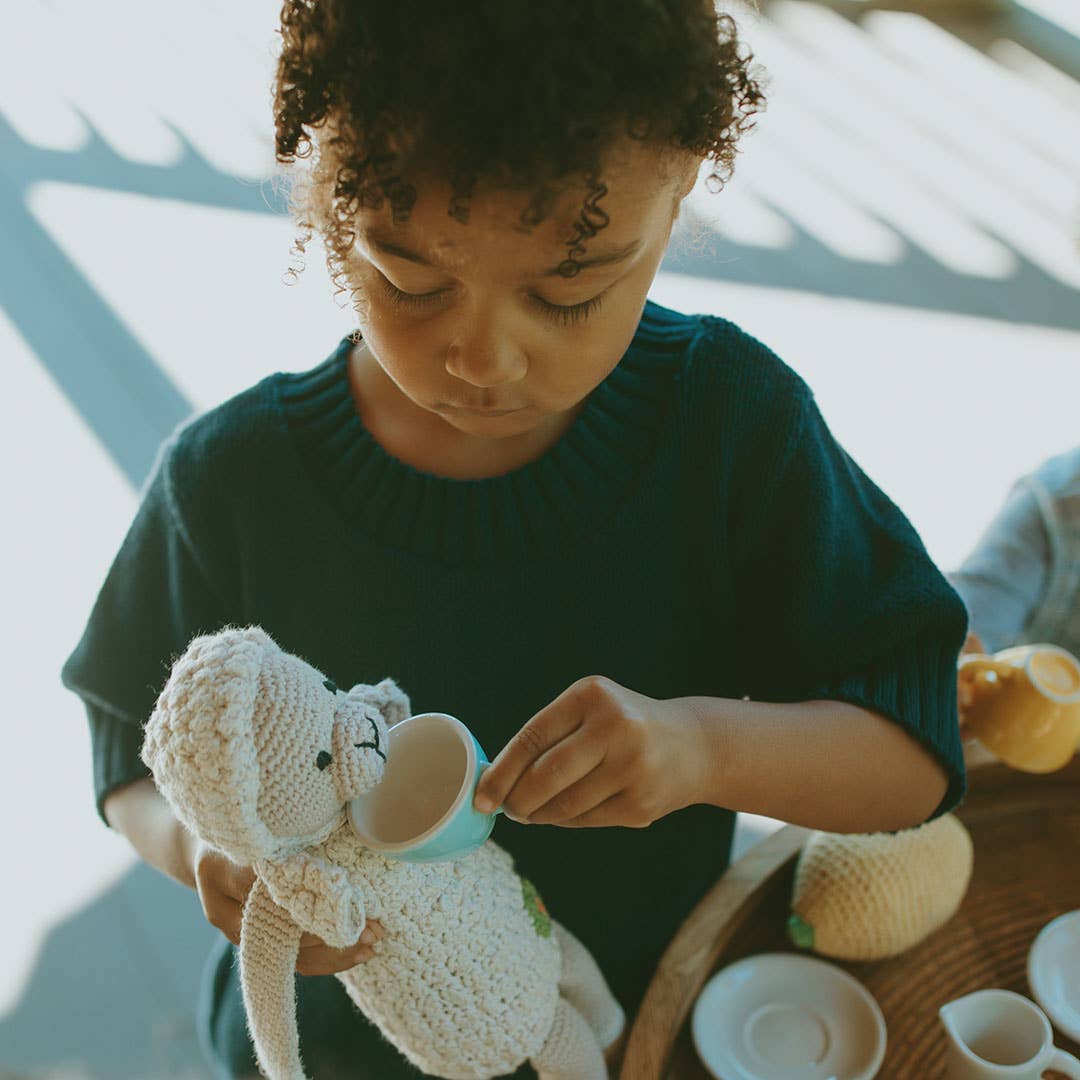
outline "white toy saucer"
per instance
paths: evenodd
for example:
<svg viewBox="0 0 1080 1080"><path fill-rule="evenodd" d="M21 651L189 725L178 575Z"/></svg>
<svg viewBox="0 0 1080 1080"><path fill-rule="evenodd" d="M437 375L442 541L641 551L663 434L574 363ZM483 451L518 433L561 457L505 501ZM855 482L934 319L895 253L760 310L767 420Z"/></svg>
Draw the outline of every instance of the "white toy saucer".
<svg viewBox="0 0 1080 1080"><path fill-rule="evenodd" d="M745 958L724 968L705 984L693 1008L692 1035L699 1057L717 1080L871 1080L877 1074L885 1054L886 1028L879 1006L861 983L835 965L813 957L783 953L765 953Z"/></svg>
<svg viewBox="0 0 1080 1080"><path fill-rule="evenodd" d="M1059 916L1044 926L1036 937L1028 955L1027 966L1028 981L1034 997L1056 1028L1074 1041L1080 1041L1080 909Z"/></svg>

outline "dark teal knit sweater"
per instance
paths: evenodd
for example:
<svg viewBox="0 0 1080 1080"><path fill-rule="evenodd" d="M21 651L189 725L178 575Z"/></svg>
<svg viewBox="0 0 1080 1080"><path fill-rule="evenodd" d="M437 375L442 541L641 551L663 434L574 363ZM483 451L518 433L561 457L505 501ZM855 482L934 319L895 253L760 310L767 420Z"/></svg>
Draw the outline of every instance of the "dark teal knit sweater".
<svg viewBox="0 0 1080 1080"><path fill-rule="evenodd" d="M446 711L466 721L491 757L530 717L583 675L601 674L653 698L699 695L778 701L838 698L887 714L929 747L947 767L951 782L938 814L958 803L965 785L957 726L955 669L966 613L903 515L833 439L806 384L764 346L721 318L681 314L649 302L630 348L559 442L533 462L500 477L462 481L422 473L386 453L363 427L348 390L346 338L319 366L300 374L276 374L183 426L164 443L134 520L61 679L84 700L91 725L97 805L114 786L148 774L139 757L142 729L174 659L193 636L228 624L261 624L284 649L309 659L341 686L393 676L419 711ZM549 910L589 946L631 1015L671 934L727 864L733 813L696 805L639 830L523 826L500 817L494 836L541 891ZM299 979L302 1051L314 1076L368 1076L418 1076L355 1018L336 979ZM207 1018L218 1053L239 1062L248 1053L235 981L225 952L208 987Z"/></svg>

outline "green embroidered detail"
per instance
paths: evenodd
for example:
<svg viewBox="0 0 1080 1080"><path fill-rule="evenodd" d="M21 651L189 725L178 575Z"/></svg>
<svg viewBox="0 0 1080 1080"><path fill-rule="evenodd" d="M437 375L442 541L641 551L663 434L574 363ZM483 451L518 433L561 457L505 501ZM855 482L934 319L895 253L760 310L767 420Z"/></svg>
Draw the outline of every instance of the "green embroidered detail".
<svg viewBox="0 0 1080 1080"><path fill-rule="evenodd" d="M800 949L813 949L815 935L813 927L804 920L796 913L791 913L787 923L787 931L789 939Z"/></svg>
<svg viewBox="0 0 1080 1080"><path fill-rule="evenodd" d="M550 917L544 904L538 892L531 882L522 877L521 881L524 905L532 919L535 931L541 937L550 937L552 930Z"/></svg>

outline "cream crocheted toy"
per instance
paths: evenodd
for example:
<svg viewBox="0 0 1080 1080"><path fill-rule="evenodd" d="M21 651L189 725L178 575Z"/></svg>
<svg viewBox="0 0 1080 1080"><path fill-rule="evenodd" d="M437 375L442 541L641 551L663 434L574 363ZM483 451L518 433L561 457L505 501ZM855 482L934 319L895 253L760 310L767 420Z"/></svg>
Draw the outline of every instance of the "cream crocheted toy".
<svg viewBox="0 0 1080 1080"><path fill-rule="evenodd" d="M919 827L894 833L845 835L817 832L810 835L797 863L788 932L794 944L836 958L848 960L878 960L901 953L918 943L954 916L966 892L972 872L973 846L969 833L954 815L948 814Z"/></svg>
<svg viewBox="0 0 1080 1080"><path fill-rule="evenodd" d="M174 665L147 727L142 756L184 826L239 864L253 867L257 875L243 911L240 960L244 1001L260 1067L271 1080L304 1080L296 1024L293 976L301 932L309 931L336 948L355 944L369 916L386 929L373 958L337 975L354 1002L416 1067L434 1076L480 1080L512 1072L528 1059L545 1080L607 1080L602 1048L616 1041L624 1025L624 1014L586 948L548 915L531 885L514 872L512 858L491 841L459 860L416 864L391 860L362 846L346 819L346 803L378 783L392 747L387 728L410 714L408 698L390 679L342 692L307 662L285 652L260 627L232 628L194 639Z"/></svg>

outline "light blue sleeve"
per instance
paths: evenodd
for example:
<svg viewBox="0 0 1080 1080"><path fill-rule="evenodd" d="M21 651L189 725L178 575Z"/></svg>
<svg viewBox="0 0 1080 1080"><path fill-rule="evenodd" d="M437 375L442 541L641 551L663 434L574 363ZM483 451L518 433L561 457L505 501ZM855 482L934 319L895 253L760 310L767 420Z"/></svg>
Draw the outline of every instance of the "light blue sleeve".
<svg viewBox="0 0 1080 1080"><path fill-rule="evenodd" d="M988 526L974 548L957 571L946 575L968 608L971 629L979 635L987 651L995 652L1016 643L1038 609L1046 589L1050 571L1050 541L1038 501L1030 485L1022 479L1012 487L1002 508Z"/></svg>

